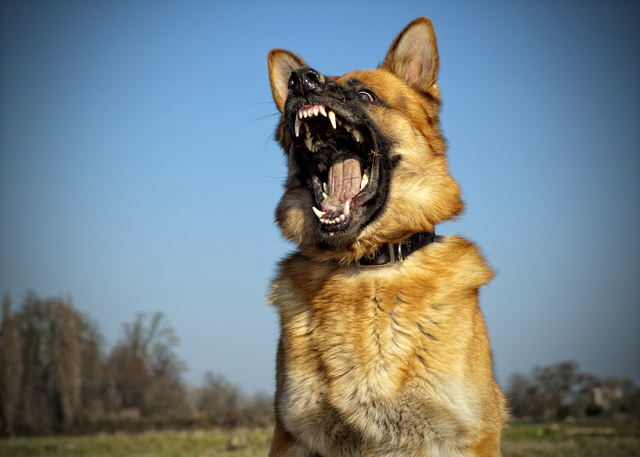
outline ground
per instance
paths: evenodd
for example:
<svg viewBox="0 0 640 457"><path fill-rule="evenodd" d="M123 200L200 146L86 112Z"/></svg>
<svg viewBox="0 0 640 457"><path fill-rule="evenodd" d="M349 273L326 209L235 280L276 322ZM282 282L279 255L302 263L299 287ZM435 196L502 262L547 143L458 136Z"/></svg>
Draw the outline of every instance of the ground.
<svg viewBox="0 0 640 457"><path fill-rule="evenodd" d="M113 456L144 457L209 457L240 457L267 456L272 431L251 431L240 430L231 432L213 431L159 432L136 434L102 434L90 436L38 437L28 438L0 438L0 454L4 457L74 456L109 457ZM628 424L595 425L549 424L511 424L503 441L504 457L625 457L640 456L640 423Z"/></svg>

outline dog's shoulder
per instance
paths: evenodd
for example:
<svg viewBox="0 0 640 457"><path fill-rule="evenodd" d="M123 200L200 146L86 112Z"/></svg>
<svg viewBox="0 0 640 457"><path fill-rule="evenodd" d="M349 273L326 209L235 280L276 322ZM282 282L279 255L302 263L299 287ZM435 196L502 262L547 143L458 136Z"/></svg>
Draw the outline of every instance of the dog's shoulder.
<svg viewBox="0 0 640 457"><path fill-rule="evenodd" d="M481 250L475 243L460 236L448 235L436 237L433 243L417 253L420 258L417 264L429 274L436 274L442 277L444 276L450 281L458 283L462 288L478 288L490 282L495 275L495 271L490 267Z"/></svg>
<svg viewBox="0 0 640 457"><path fill-rule="evenodd" d="M462 237L449 235L436 237L433 243L415 252L403 262L394 266L371 268L360 268L353 265L342 265L336 262L326 261L318 261L299 252L292 253L281 261L270 294L270 302L279 306L295 306L313 301L324 290L344 291L361 289L368 284L384 284L395 289L412 289L415 293L430 295L439 291L448 295L475 291L480 287L488 283L495 276L495 272L488 264L479 247L474 243Z"/></svg>

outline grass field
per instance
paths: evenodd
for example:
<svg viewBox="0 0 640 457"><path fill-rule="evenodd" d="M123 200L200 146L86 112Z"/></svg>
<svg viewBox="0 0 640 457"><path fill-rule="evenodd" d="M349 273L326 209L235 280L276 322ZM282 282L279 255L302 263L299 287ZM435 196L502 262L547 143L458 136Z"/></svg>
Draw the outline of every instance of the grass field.
<svg viewBox="0 0 640 457"><path fill-rule="evenodd" d="M557 457L623 457L640 456L640 424L620 424L613 426L578 426L565 424L561 425L555 424L549 425L511 424L503 440L503 452L505 457Z"/></svg>
<svg viewBox="0 0 640 457"><path fill-rule="evenodd" d="M73 456L112 457L119 456L146 457L206 457L210 456L235 457L267 456L271 436L269 431L256 432L238 431L230 433L198 431L190 432L128 434L0 439L0 457ZM627 424L612 426L537 425L526 424L512 424L506 434L503 444L504 457L623 457L640 456L640 424Z"/></svg>

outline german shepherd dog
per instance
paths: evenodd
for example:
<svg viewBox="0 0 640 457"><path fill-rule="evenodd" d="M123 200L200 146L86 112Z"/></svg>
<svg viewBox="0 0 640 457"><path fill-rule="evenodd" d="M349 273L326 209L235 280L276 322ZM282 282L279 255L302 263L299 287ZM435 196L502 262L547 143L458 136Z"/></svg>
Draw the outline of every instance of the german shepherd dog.
<svg viewBox="0 0 640 457"><path fill-rule="evenodd" d="M278 309L281 331L277 353L275 406L276 423L270 456L498 456L506 417L505 400L493 377L490 344L478 300L478 289L489 282L494 274L474 244L457 236L434 236L434 225L461 214L463 207L459 187L447 170L446 145L439 126L440 92L436 83L439 64L434 28L428 18L416 18L395 38L382 64L376 70L356 71L332 78L310 67L296 54L276 48L267 55L272 96L281 115L275 135L289 162L284 192L276 210L276 220L284 236L296 244L298 249L280 263L268 300Z"/></svg>

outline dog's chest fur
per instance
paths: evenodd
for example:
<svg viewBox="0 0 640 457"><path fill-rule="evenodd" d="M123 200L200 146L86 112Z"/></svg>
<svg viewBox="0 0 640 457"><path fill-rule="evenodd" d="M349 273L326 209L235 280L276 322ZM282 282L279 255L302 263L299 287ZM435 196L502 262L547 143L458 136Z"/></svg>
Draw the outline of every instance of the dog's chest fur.
<svg viewBox="0 0 640 457"><path fill-rule="evenodd" d="M424 453L428 442L433 454L464 455L459 449L465 448L471 438L468 431L482 414L478 398L465 380L468 374L468 354L475 341L471 338L452 339L450 335L483 335L483 325L475 294L477 288L489 281L492 274L473 245L459 238L448 237L414 254L402 264L379 268L342 267L329 263L317 263L296 253L284 261L272 291L272 301L278 308L283 329L278 356L281 369L285 367L288 374L277 401L287 428L298 435L312 449L326 455L403 455ZM446 443L447 448L438 450L434 443Z"/></svg>

